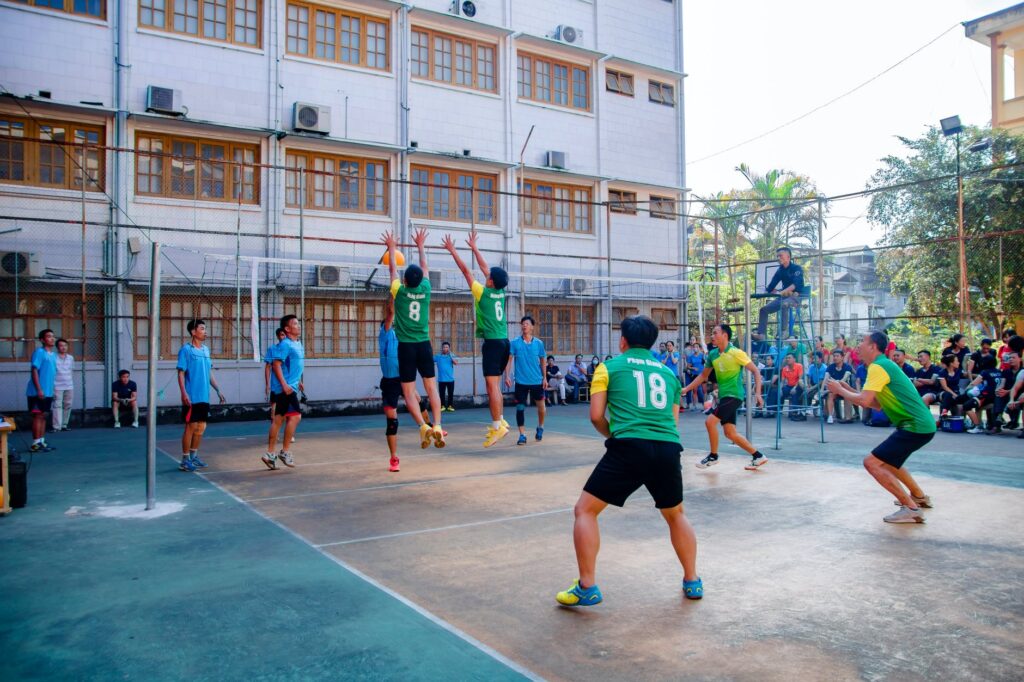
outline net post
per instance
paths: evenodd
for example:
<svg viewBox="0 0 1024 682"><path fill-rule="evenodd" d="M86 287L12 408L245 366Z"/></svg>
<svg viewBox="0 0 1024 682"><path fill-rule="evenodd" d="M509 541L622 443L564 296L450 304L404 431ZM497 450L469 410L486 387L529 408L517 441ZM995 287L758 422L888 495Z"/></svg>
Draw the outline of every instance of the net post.
<svg viewBox="0 0 1024 682"><path fill-rule="evenodd" d="M752 380L749 372L744 372L744 383L747 406L745 417L745 436L749 443L752 438L752 411L756 404L756 400L752 393ZM750 286L749 279L744 278L744 340L745 350L748 356L752 354L750 307L751 302L750 295Z"/></svg>
<svg viewBox="0 0 1024 682"><path fill-rule="evenodd" d="M146 510L152 510L155 505L155 471L157 404L157 371L159 340L160 296L160 260L161 246L159 242L152 242L149 308L149 333L147 379L147 436L146 459Z"/></svg>
<svg viewBox="0 0 1024 682"><path fill-rule="evenodd" d="M299 174L299 256L300 264L299 268L300 310L300 318L305 324L305 276L304 253L304 213L303 208L306 198L306 169L302 168Z"/></svg>
<svg viewBox="0 0 1024 682"><path fill-rule="evenodd" d="M611 238L612 233L611 216L611 202L605 202L606 238L606 251L607 265L606 265L608 280L607 290L608 294L607 323L607 349L606 354L611 354L613 347L613 294L611 281L612 271Z"/></svg>

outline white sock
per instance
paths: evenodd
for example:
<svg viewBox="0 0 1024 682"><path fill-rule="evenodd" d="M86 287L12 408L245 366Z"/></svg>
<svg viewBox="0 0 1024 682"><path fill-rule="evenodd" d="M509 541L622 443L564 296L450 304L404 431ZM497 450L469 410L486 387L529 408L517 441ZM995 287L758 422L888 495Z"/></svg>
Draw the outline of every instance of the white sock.
<svg viewBox="0 0 1024 682"><path fill-rule="evenodd" d="M500 428L501 426L501 420L496 420L492 422L492 428L496 430Z"/></svg>
<svg viewBox="0 0 1024 682"><path fill-rule="evenodd" d="M33 439L33 445L37 444L41 444L44 442L44 438Z"/></svg>

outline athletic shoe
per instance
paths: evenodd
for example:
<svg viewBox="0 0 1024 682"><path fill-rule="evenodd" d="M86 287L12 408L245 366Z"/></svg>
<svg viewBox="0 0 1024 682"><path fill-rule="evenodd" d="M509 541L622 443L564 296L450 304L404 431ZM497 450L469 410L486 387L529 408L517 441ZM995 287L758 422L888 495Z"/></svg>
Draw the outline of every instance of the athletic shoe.
<svg viewBox="0 0 1024 682"><path fill-rule="evenodd" d="M527 444L528 440L525 434L520 434L517 441L517 445L519 446L523 446Z"/></svg>
<svg viewBox="0 0 1024 682"><path fill-rule="evenodd" d="M543 433L544 431L543 427L537 427L535 436L535 440L538 441L542 441L543 437Z"/></svg>
<svg viewBox="0 0 1024 682"><path fill-rule="evenodd" d="M577 579L571 587L566 590L556 594L556 601L560 604L570 606L591 606L599 603L604 599L597 585L585 589L581 587Z"/></svg>
<svg viewBox="0 0 1024 682"><path fill-rule="evenodd" d="M289 452L283 450L278 454L278 458L282 463L291 468L295 466L294 460L292 454Z"/></svg>
<svg viewBox="0 0 1024 682"><path fill-rule="evenodd" d="M506 436L509 432L509 428L503 420L499 428L488 427L484 443L484 447L487 448L492 446Z"/></svg>
<svg viewBox="0 0 1024 682"><path fill-rule="evenodd" d="M753 471L764 465L768 460L768 458L762 454L758 454L760 455L754 456L753 455L750 463L744 467L747 470Z"/></svg>
<svg viewBox="0 0 1024 682"><path fill-rule="evenodd" d="M261 456L261 461L271 470L277 470L277 456L273 453L268 452Z"/></svg>
<svg viewBox="0 0 1024 682"><path fill-rule="evenodd" d="M113 428L117 429L121 428L121 423L118 421L117 420L113 426Z"/></svg>
<svg viewBox="0 0 1024 682"><path fill-rule="evenodd" d="M433 434L434 444L436 448L444 448L446 444L445 439L447 432L442 429L441 426L433 426Z"/></svg>
<svg viewBox="0 0 1024 682"><path fill-rule="evenodd" d="M934 508L928 495L919 498L915 496L911 495L912 500L916 503L919 508L924 508L929 509ZM901 506L901 504L898 500L894 500L894 506Z"/></svg>
<svg viewBox="0 0 1024 682"><path fill-rule="evenodd" d="M132 423L132 428L139 428L139 424L137 421Z"/></svg>
<svg viewBox="0 0 1024 682"><path fill-rule="evenodd" d="M827 424L834 424L834 418L831 414L827 419Z"/></svg>
<svg viewBox="0 0 1024 682"><path fill-rule="evenodd" d="M563 400L558 404L561 406L568 406L568 402L567 402Z"/></svg>
<svg viewBox="0 0 1024 682"><path fill-rule="evenodd" d="M695 466L702 469L710 467L717 464L719 461L719 455L709 454L699 462Z"/></svg>
<svg viewBox="0 0 1024 682"><path fill-rule="evenodd" d="M45 443L34 443L29 448L30 452L36 453L41 452L46 452L47 450Z"/></svg>
<svg viewBox="0 0 1024 682"><path fill-rule="evenodd" d="M433 437L433 432L431 427L425 423L420 425L421 448L425 449L429 446Z"/></svg>
<svg viewBox="0 0 1024 682"><path fill-rule="evenodd" d="M195 468L205 468L209 466L196 455L191 455L190 459L192 463Z"/></svg>
<svg viewBox="0 0 1024 682"><path fill-rule="evenodd" d="M968 435L969 434L980 434L984 433L984 431L979 424L975 426L967 430Z"/></svg>
<svg viewBox="0 0 1024 682"><path fill-rule="evenodd" d="M703 595L703 587L702 580L699 576L695 581L689 581L683 580L682 587L684 595L687 599L696 600L702 599Z"/></svg>
<svg viewBox="0 0 1024 682"><path fill-rule="evenodd" d="M179 470L186 472L194 472L196 469L190 458L183 458L179 465Z"/></svg>
<svg viewBox="0 0 1024 682"><path fill-rule="evenodd" d="M899 510L883 518L883 521L890 523L925 523L925 518L920 509L912 510L907 507L901 505Z"/></svg>
<svg viewBox="0 0 1024 682"><path fill-rule="evenodd" d="M501 426L507 429L510 429L510 425L502 416L501 422Z"/></svg>
<svg viewBox="0 0 1024 682"><path fill-rule="evenodd" d="M455 412L456 410L453 405L450 405L447 409L448 412Z"/></svg>
<svg viewBox="0 0 1024 682"><path fill-rule="evenodd" d="M389 472L397 472L401 470L399 466L400 462L398 456L391 456L389 464Z"/></svg>

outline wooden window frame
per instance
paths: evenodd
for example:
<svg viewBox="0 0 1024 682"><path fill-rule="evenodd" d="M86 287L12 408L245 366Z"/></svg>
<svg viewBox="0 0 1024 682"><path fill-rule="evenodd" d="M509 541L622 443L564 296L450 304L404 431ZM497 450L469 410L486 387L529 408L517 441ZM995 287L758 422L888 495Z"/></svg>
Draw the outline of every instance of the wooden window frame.
<svg viewBox="0 0 1024 682"><path fill-rule="evenodd" d="M571 355L582 354L586 356L595 354L596 308L594 304L577 305L567 304L548 304L528 300L526 306L526 314L537 320L536 336L544 343L547 354L554 355Z"/></svg>
<svg viewBox="0 0 1024 682"><path fill-rule="evenodd" d="M651 312L651 318L661 331L678 331L680 327L678 319L678 310L674 308L652 307Z"/></svg>
<svg viewBox="0 0 1024 682"><path fill-rule="evenodd" d="M653 195L649 195L649 201L648 208L650 216L657 219L674 220L677 218L676 212L676 198Z"/></svg>
<svg viewBox="0 0 1024 682"><path fill-rule="evenodd" d="M457 35L419 26L412 27L413 41L419 33L427 38L426 47L427 58L426 63L415 55L420 48L413 42L410 59L425 66L427 75L417 74L411 75L412 79L443 83L456 87L497 94L499 90L499 60L497 43ZM450 77L446 79L437 77L435 71L435 39L448 40L451 46L451 63L449 67ZM468 49L471 65L471 84L457 82L459 70L457 54L460 46ZM493 87L485 87L482 82L481 64L487 60L481 60L481 48L491 50L491 57Z"/></svg>
<svg viewBox="0 0 1024 682"><path fill-rule="evenodd" d="M451 344L453 355L465 357L471 355L474 351L476 340L474 333L475 325L475 313L473 304L465 301L449 301L432 299L431 303L430 320L431 341L436 353L440 353L441 343L446 341Z"/></svg>
<svg viewBox="0 0 1024 682"><path fill-rule="evenodd" d="M558 107L579 111L591 112L591 70L590 66L574 62L561 60L531 53L519 51L517 55L517 99L539 102ZM567 100L565 104L556 102L556 68L564 68L566 72L566 90ZM582 70L585 75L585 91L578 92L576 74L574 70ZM546 76L546 86L541 85L537 76L537 65L543 65ZM582 107L576 104L579 97L585 98L586 105ZM529 83L523 79L524 74L529 74Z"/></svg>
<svg viewBox="0 0 1024 682"><path fill-rule="evenodd" d="M255 160L259 158L259 144L208 138L197 138L146 131L136 131L134 186L136 196L153 196L186 201L206 201L222 203L238 203L248 205L258 205L260 201L260 174L254 170L259 166L253 164L252 181L239 182L239 170L250 165L239 166L234 160L238 151L243 155L247 150ZM194 163L194 192L190 195L174 191L173 182L176 158ZM224 197L201 196L204 169L219 164L223 169ZM146 177L160 177L161 188L159 192L140 189L140 160L147 157L151 165L159 162L159 173L145 173ZM219 146L225 149L223 160L210 160L203 157L204 146ZM175 143L195 145L195 156L176 156L173 151ZM142 140L159 141L163 147L161 153L140 150ZM252 195L249 199L244 198L247 186ZM236 190L240 186L243 197L236 196Z"/></svg>
<svg viewBox="0 0 1024 682"><path fill-rule="evenodd" d="M520 212L520 219L523 226L534 229L539 229L568 234L594 234L593 187L584 185L568 185L527 178L521 183ZM568 230L555 226L555 221L567 215L570 224ZM577 207L584 207L587 219L583 221ZM551 225L544 225L541 216L549 216ZM586 199L579 199L578 193L586 193ZM550 203L550 211L545 213L542 209ZM586 229L579 229L582 222L586 223Z"/></svg>
<svg viewBox="0 0 1024 682"><path fill-rule="evenodd" d="M385 299L378 297L367 298L362 294L358 298L350 295L306 297L304 313L302 317L304 351L307 359L367 358L379 356L378 337L379 327L384 315ZM300 305L299 299L286 299L285 308L289 310L299 309ZM351 311L342 310L342 306L355 306L355 317ZM330 316L320 309L325 306L331 307ZM340 350L344 339L347 350ZM349 329L355 334L348 334Z"/></svg>
<svg viewBox="0 0 1024 682"><path fill-rule="evenodd" d="M630 74L612 69L606 69L606 76L605 80L606 90L626 97L635 98L635 80L633 74ZM623 86L628 82L628 87Z"/></svg>
<svg viewBox="0 0 1024 682"><path fill-rule="evenodd" d="M609 189L609 208L611 212L624 214L637 215L637 193L632 191L624 190Z"/></svg>
<svg viewBox="0 0 1024 682"><path fill-rule="evenodd" d="M0 120L21 124L24 133L22 137L0 134L0 149L6 148L6 155L0 159L0 167L13 166L15 162L13 152L20 142L21 152L22 179L7 177L0 179L0 183L73 190L81 191L80 175L78 168L81 164L81 157L76 158L76 154L88 149L96 153L97 167L95 182L89 177L86 188L86 192L103 192L105 187L106 157L105 125L85 124L69 121L45 119L41 120L0 114ZM41 153L45 146L57 148L63 160L63 179L60 183L43 182L41 178ZM63 127L66 132L66 139L61 141L43 138L43 128ZM91 145L75 142L76 136L79 132L96 135L97 144Z"/></svg>
<svg viewBox="0 0 1024 682"><path fill-rule="evenodd" d="M649 101L660 104L664 106L675 107L675 85L662 82L651 79L649 82L649 87L648 91L649 97Z"/></svg>
<svg viewBox="0 0 1024 682"><path fill-rule="evenodd" d="M332 6L289 0L286 4L285 41L286 54L293 55L329 63L370 69L385 72L391 72L392 31L390 18L377 15L360 13ZM316 56L317 38L317 11L334 15L333 36L334 58ZM307 12L305 40L306 44L305 52L290 49L289 42L291 38L287 13L289 7L304 8ZM383 54L384 66L370 65L370 39L377 40L380 36L370 36L369 29L369 22L383 24L385 44ZM342 29L346 20L358 22L358 47L342 46L342 33L349 34L354 32ZM342 58L343 48L358 50L358 62ZM373 55L382 54L374 49Z"/></svg>
<svg viewBox="0 0 1024 682"><path fill-rule="evenodd" d="M164 293L161 298L159 358L165 360L175 359L181 347L189 338L186 328L188 322L198 316L207 323L208 334L206 345L210 348L211 359L230 360L251 355L251 345L248 335L248 326L245 321L251 317L251 304L243 297L241 316L242 324L237 333L234 328L236 320L235 307L237 302L235 294L198 295L191 293ZM148 315L149 297L145 292L133 295L133 358L140 361L147 357L149 332L148 327ZM172 306L192 304L192 314L172 315ZM236 340L241 344L241 348L235 349ZM196 305L201 309L196 314Z"/></svg>
<svg viewBox="0 0 1024 682"><path fill-rule="evenodd" d="M138 0L137 5L138 26L177 35L189 36L196 39L236 45L256 49L262 49L263 28L264 0L255 0L256 6L255 27L235 23L240 12L245 13L253 11L249 7L250 0L218 0L226 3L225 20L225 34L223 38L205 35L205 30L207 6L213 4L215 0L197 0L196 32L175 28L176 0L163 0L163 10L156 10L150 5L143 6L144 0ZM163 12L163 26L156 23L144 23L142 18L144 10ZM241 35L255 28L255 43L247 42Z"/></svg>
<svg viewBox="0 0 1024 682"><path fill-rule="evenodd" d="M299 149L285 149L285 205L289 208L298 208L299 174L296 169L305 169L306 173L304 209L350 214L389 215L390 206L390 165L388 160L383 159L326 154ZM347 176L339 169L355 163L359 170L355 176L348 176L356 179L357 208L340 208L342 194L351 196L351 190L342 193L341 181ZM317 206L315 200L316 193L325 191L318 178L332 178L332 189L334 200L331 207ZM379 197L382 205L380 209L368 210L367 191L370 182L382 182L382 189L380 193L374 193L374 198ZM333 163L333 170L322 174L314 170L318 161ZM382 165L381 179L371 179L368 169L370 165ZM292 166L291 162L300 159L304 164Z"/></svg>
<svg viewBox="0 0 1024 682"><path fill-rule="evenodd" d="M42 9L97 19L102 21L106 21L106 0L93 0L99 4L99 14L95 14L85 11L80 11L75 9L75 0L62 0L62 7L54 7L51 3L43 2L39 0L12 0L15 2ZM87 5L90 0L86 0Z"/></svg>
<svg viewBox="0 0 1024 682"><path fill-rule="evenodd" d="M14 300L13 294L4 294L0 300L0 343L4 347L0 354L0 362L28 362L36 348L40 347L38 333L47 328L52 329L58 338L69 339L70 353L78 361L104 361L104 331L103 296L99 293L86 294L86 319L97 332L95 338L88 338L89 346L83 351L81 325L81 309L77 307L81 302L80 292L35 292L22 290L17 300L18 306L10 312L5 311L6 305ZM39 300L58 305L59 311L47 312L22 312L22 306L30 311ZM7 346L18 343L23 344L21 353L16 355L8 351ZM88 307L94 307L100 312L88 313ZM53 325L53 319L59 319L59 325Z"/></svg>
<svg viewBox="0 0 1024 682"><path fill-rule="evenodd" d="M500 202L498 198L500 175L463 169L421 165L417 164L410 167L410 179L417 173L426 173L426 185L422 184L422 180L413 181L410 187L410 216L415 219L428 220L442 220L447 222L468 223L487 225L497 225L500 218ZM447 208L443 218L434 214L437 208L435 192L436 187L431 180L434 172L448 173L450 177L447 187ZM472 178L474 191L471 211L474 218L459 216L465 206L463 196L468 190L468 186L462 184L463 178ZM480 218L482 194L491 196L491 219L485 220ZM413 201L413 197L420 192L426 192L426 213L418 212L416 206L422 200ZM490 180L493 184L492 190L479 190L478 185L481 180Z"/></svg>

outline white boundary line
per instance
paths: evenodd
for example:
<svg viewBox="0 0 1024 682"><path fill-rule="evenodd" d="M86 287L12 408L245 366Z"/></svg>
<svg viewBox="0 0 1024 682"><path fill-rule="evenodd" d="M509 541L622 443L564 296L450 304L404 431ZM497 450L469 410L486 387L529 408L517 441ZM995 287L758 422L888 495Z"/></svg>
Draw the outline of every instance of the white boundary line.
<svg viewBox="0 0 1024 682"><path fill-rule="evenodd" d="M459 638L501 664L531 680L543 682L544 678L508 658L501 653L407 598L360 571L343 560L318 547L296 532L260 511L241 498L214 482L202 477L205 481L247 508L347 571L413 610L431 622ZM177 457L158 447L158 449L166 456L177 462Z"/></svg>

